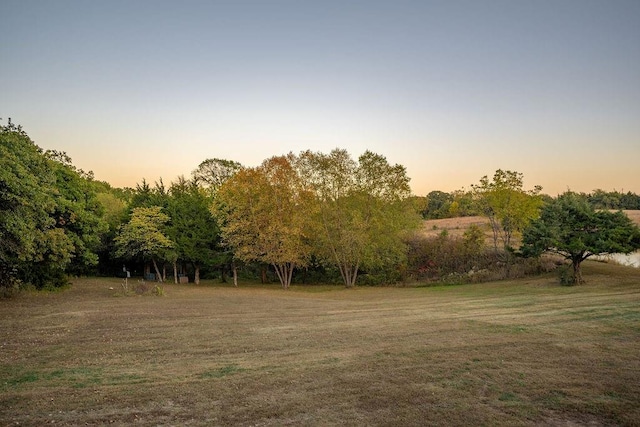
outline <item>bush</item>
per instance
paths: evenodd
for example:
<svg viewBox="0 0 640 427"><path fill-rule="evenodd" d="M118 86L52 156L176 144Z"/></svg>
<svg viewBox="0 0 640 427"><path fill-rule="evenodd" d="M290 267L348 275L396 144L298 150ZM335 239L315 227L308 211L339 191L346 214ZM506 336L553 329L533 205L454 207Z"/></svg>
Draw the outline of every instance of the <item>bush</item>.
<svg viewBox="0 0 640 427"><path fill-rule="evenodd" d="M415 236L408 242L409 250L409 266L407 270L408 279L444 284L476 283L521 277L551 271L556 267L552 259L528 259L516 257L513 253L487 248L484 244L484 233L476 226L472 226L464 234L462 238L451 237L445 230L436 237Z"/></svg>

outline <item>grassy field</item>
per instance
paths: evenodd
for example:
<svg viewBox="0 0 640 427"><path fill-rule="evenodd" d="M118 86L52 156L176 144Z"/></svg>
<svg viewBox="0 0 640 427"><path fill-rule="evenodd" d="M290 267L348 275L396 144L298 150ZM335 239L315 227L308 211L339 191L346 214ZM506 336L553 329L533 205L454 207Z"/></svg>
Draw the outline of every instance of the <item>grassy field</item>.
<svg viewBox="0 0 640 427"><path fill-rule="evenodd" d="M640 418L640 270L595 262L585 262L586 286L559 287L556 275L508 282L433 288L384 288L296 287L284 292L276 286L164 285L165 296L117 296L121 283L115 279L81 279L63 293L27 294L0 302L0 425L257 425L261 426L304 425L638 425Z"/></svg>

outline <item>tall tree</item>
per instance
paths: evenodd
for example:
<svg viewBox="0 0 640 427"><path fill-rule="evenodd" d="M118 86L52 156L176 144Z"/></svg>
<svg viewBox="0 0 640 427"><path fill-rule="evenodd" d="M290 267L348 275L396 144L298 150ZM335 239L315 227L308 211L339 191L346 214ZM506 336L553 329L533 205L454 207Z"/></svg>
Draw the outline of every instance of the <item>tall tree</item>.
<svg viewBox="0 0 640 427"><path fill-rule="evenodd" d="M97 191L96 197L102 208L103 212L103 219L107 225L107 231L102 235L100 248L98 252L99 260L99 270L101 274L108 274L110 275L119 270L121 266L120 261L115 256L115 245L114 240L119 230L120 226L127 222L130 218L128 211L127 198L119 189L115 189L105 183L99 183L95 186Z"/></svg>
<svg viewBox="0 0 640 427"><path fill-rule="evenodd" d="M123 225L115 239L116 249L116 255L125 258L132 258L140 255L152 261L156 274L157 280L162 281L163 277L158 267L157 260L165 257L167 251L173 248L174 244L165 234L163 230L164 226L169 220L169 216L162 212L162 207L156 206L144 207L134 208L129 222Z"/></svg>
<svg viewBox="0 0 640 427"><path fill-rule="evenodd" d="M56 206L52 214L58 228L62 228L75 247L70 265L66 268L70 273L77 274L95 273L94 267L98 265L98 257L97 253L100 248L102 236L108 232L108 225L104 218L104 209L97 197L93 183L93 175L75 167L66 153L55 151L46 151L45 156L51 160L50 167L55 176L55 190Z"/></svg>
<svg viewBox="0 0 640 427"><path fill-rule="evenodd" d="M10 122L0 127L0 286L12 286L19 281L31 283L38 287L62 285L66 283L65 273L70 266L75 273L84 272L86 267L97 264L96 250L101 234L106 228L101 218L101 208L90 185L93 176L75 168L66 154L58 152L43 152L22 129Z"/></svg>
<svg viewBox="0 0 640 427"><path fill-rule="evenodd" d="M193 181L188 181L182 177L170 185L167 212L171 218L167 228L168 235L175 244L177 259L191 263L194 269L194 283L199 284L201 267L206 265L219 266L225 261L221 244L220 230L216 221L209 210L212 202L211 197ZM174 277L175 273L175 262L174 264Z"/></svg>
<svg viewBox="0 0 640 427"><path fill-rule="evenodd" d="M241 170L221 187L217 195L217 201L222 220L222 233L224 242L233 249L236 257L245 262L263 262L273 266L283 288L287 289L290 285L294 268L306 265L310 256L309 235L309 208L312 195L302 187L299 177L291 163L291 157L281 156L268 159L259 167Z"/></svg>
<svg viewBox="0 0 640 427"><path fill-rule="evenodd" d="M354 287L361 268L374 268L398 262L406 256L406 248L402 239L403 233L417 226L419 217L409 200L410 193L409 180L402 165L390 165L384 157L368 151L359 157L357 162L353 160L346 150L337 149L328 154L305 151L296 159L300 176L304 178L306 186L314 192L317 206L313 214L315 218L314 250L318 257L326 263L337 266L346 287Z"/></svg>
<svg viewBox="0 0 640 427"><path fill-rule="evenodd" d="M569 282L577 284L584 283L581 271L581 263L588 258L595 255L603 255L613 253L629 253L640 248L640 230L622 211L612 212L604 210L595 210L583 197L571 192L567 192L548 203L542 209L540 218L533 220L523 233L523 244L520 250L527 256L538 256L544 252L557 253L572 263L572 273Z"/></svg>
<svg viewBox="0 0 640 427"><path fill-rule="evenodd" d="M531 190L524 190L522 173L507 170L505 171L499 169L495 173L491 181L486 175L480 179L480 184L472 186L479 209L489 220L492 228L494 245L496 252L498 248L498 241L501 241L504 249L510 249L514 233L522 231L530 221L538 216L542 200L539 194L543 188L537 185Z"/></svg>

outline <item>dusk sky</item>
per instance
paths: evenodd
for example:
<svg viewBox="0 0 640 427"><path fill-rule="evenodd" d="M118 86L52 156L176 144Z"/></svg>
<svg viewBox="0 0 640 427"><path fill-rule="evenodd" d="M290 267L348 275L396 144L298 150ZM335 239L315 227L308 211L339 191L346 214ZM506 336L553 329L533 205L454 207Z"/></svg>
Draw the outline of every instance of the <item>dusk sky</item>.
<svg viewBox="0 0 640 427"><path fill-rule="evenodd" d="M165 183L192 172L206 158L232 159L253 167L269 157L308 149L325 152L342 147L356 157L368 149L406 167L415 195L425 195L432 190L451 191L466 187L499 168L523 172L526 189L541 184L545 193L554 195L568 189L588 192L596 188L640 192L640 1L597 0L411 1L57 1L0 0L0 118L20 124L41 148L66 151L78 168L94 171L96 178L118 186L134 186L144 178L152 183L162 176Z"/></svg>

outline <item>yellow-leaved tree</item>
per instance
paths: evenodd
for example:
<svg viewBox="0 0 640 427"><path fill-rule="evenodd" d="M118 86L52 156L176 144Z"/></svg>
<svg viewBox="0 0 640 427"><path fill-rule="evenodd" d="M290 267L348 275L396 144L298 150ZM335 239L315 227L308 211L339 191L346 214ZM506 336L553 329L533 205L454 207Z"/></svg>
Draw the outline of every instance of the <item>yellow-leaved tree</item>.
<svg viewBox="0 0 640 427"><path fill-rule="evenodd" d="M403 237L419 225L419 216L410 201L409 179L403 166L389 164L384 156L367 151L354 161L346 150L336 149L327 154L304 151L296 160L297 167L306 187L314 191L316 208L312 214L315 229L313 242L315 255L323 262L337 267L346 287L354 287L361 269L392 268L402 265L406 256L406 247Z"/></svg>
<svg viewBox="0 0 640 427"><path fill-rule="evenodd" d="M493 234L494 249L498 251L498 241L502 241L503 249L508 250L512 248L512 240L515 233L521 233L530 221L537 218L543 202L540 194L542 187L536 186L531 190L524 190L522 173L499 169L495 173L491 182L487 176L480 178L480 185L471 185L479 211L489 219Z"/></svg>
<svg viewBox="0 0 640 427"><path fill-rule="evenodd" d="M217 210L221 223L223 242L233 249L236 258L246 262L262 262L273 266L283 288L287 289L290 285L294 268L307 265L311 251L310 238L310 212L313 208L313 194L303 187L300 178L292 164L292 155L273 157L263 162L259 167L242 169L224 183L220 188L216 196Z"/></svg>

